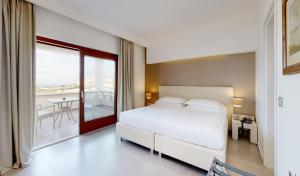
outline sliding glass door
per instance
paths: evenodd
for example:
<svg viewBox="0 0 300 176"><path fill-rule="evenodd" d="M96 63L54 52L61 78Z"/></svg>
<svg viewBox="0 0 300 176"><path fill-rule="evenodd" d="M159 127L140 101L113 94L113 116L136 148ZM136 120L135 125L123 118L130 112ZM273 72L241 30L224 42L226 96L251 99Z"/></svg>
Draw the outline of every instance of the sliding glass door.
<svg viewBox="0 0 300 176"><path fill-rule="evenodd" d="M45 124L49 121L53 125L48 127L51 132L58 129L65 132L64 128L71 126L69 131L76 131L78 135L78 120L79 122L79 133L82 134L117 122L117 116L117 55L72 44L39 36L37 38L37 92L38 94L37 103L42 104L38 106L37 118L42 119ZM39 126L42 126L42 122L39 120ZM41 134L42 129L36 131ZM44 139L42 135L40 139Z"/></svg>
<svg viewBox="0 0 300 176"><path fill-rule="evenodd" d="M117 119L116 117L117 107L116 109L117 95L117 57L114 55L110 55L94 50L89 49L87 50L82 50L81 55L81 82L80 91L81 107L80 111L81 115L80 132L81 134L115 123Z"/></svg>

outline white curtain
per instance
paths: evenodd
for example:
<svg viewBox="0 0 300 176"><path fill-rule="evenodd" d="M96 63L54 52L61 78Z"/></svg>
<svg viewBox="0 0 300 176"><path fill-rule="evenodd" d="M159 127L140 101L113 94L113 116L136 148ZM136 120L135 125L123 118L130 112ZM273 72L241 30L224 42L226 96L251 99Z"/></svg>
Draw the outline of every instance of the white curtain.
<svg viewBox="0 0 300 176"><path fill-rule="evenodd" d="M0 46L0 52L1 56L0 61L0 170L0 175L3 174L12 168L17 168L21 166L26 166L30 161L30 154L32 150L33 139L35 94L35 6L23 0L1 0L0 25L1 23L0 34L1 41Z"/></svg>
<svg viewBox="0 0 300 176"><path fill-rule="evenodd" d="M118 81L118 113L127 110L132 109L134 106L134 76L133 78L134 70L134 46L133 42L128 41L124 39L120 39L119 53L118 66L118 76L119 80Z"/></svg>

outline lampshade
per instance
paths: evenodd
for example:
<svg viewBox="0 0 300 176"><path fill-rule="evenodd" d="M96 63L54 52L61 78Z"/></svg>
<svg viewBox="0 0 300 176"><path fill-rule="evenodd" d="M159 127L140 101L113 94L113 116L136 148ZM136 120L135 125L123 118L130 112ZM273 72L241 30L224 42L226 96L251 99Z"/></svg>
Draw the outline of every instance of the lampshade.
<svg viewBox="0 0 300 176"><path fill-rule="evenodd" d="M152 93L148 92L146 94L146 99L149 100L152 98Z"/></svg>
<svg viewBox="0 0 300 176"><path fill-rule="evenodd" d="M233 107L237 108L241 108L243 103L243 99L242 98L234 97L233 96L232 101Z"/></svg>

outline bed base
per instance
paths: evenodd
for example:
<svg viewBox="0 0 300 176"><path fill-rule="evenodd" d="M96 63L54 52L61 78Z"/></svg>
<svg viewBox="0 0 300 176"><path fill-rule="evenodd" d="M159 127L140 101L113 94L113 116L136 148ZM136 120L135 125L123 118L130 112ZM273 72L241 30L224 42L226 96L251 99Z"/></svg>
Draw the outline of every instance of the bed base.
<svg viewBox="0 0 300 176"><path fill-rule="evenodd" d="M154 133L148 132L138 129L122 124L119 121L116 125L116 133L119 138L119 142L122 142L122 138L126 139L135 143L143 146L150 149L150 153L153 154L154 148L155 147L154 142L155 142L154 137Z"/></svg>
<svg viewBox="0 0 300 176"><path fill-rule="evenodd" d="M201 146L177 140L167 137L156 134L155 137L155 151L159 151L159 158L163 154L177 159L187 163L205 170L209 170L212 163L215 157L224 162L226 161L226 147L225 147L221 150L217 150L211 149Z"/></svg>
<svg viewBox="0 0 300 176"><path fill-rule="evenodd" d="M116 125L116 133L119 138L120 143L123 138L143 146L149 148L152 155L154 150L158 152L159 158L164 154L187 163L205 170L209 170L214 158L218 158L221 162L226 162L227 141L227 137L225 137L224 146L222 150L217 150L211 149L201 146L177 140L156 134L148 132L125 125L118 122Z"/></svg>

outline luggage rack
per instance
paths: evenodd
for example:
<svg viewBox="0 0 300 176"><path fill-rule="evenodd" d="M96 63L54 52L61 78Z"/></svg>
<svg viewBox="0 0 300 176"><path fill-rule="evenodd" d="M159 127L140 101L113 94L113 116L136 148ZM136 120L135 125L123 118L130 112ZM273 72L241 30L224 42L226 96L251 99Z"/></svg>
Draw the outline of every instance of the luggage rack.
<svg viewBox="0 0 300 176"><path fill-rule="evenodd" d="M208 176L230 176L230 173L227 171L230 171L236 173L237 175L244 176L256 176L252 174L251 174L236 168L228 164L222 162L216 158L214 158L212 165L207 175Z"/></svg>

